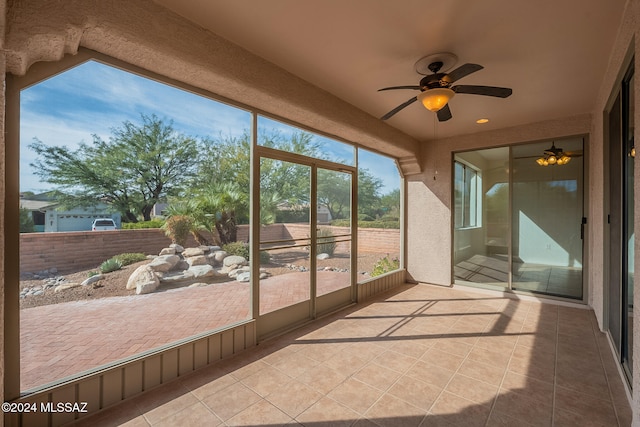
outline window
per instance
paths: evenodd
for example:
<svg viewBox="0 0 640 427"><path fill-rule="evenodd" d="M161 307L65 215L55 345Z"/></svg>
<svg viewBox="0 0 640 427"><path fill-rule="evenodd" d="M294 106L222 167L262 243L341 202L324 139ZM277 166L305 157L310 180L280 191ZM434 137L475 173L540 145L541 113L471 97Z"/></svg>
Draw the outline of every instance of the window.
<svg viewBox="0 0 640 427"><path fill-rule="evenodd" d="M462 228L477 227L481 225L481 200L480 195L482 194L481 187L481 176L477 170L459 161L455 161L454 166L455 170L454 185L455 221L455 228Z"/></svg>

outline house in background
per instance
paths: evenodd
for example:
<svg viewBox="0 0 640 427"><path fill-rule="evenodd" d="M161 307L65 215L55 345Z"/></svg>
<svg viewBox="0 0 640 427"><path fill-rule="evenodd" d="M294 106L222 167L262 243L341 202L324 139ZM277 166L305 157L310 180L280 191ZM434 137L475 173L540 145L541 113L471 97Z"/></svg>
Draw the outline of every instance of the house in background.
<svg viewBox="0 0 640 427"><path fill-rule="evenodd" d="M94 207L84 208L79 208L64 210L58 208L58 203L50 192L33 195L28 195L20 198L20 207L29 210L31 213L36 232L57 232L90 231L92 222L97 218L109 218L113 219L117 227L121 229L121 217L120 213L113 212L106 203L97 203Z"/></svg>

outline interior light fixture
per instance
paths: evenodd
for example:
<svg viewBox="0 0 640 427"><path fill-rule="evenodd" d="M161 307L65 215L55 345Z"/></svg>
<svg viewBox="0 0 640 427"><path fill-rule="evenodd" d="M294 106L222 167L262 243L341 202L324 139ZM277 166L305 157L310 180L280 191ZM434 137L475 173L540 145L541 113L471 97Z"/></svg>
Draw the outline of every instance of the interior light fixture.
<svg viewBox="0 0 640 427"><path fill-rule="evenodd" d="M556 148L553 141L551 148L545 150L542 157L536 159L537 164L541 166L558 165L563 165L568 163L572 158L565 153L561 148Z"/></svg>
<svg viewBox="0 0 640 427"><path fill-rule="evenodd" d="M424 107L433 112L437 112L445 106L455 94L454 90L447 88L434 88L432 89L428 89L420 93L417 97L420 102L424 105Z"/></svg>
<svg viewBox="0 0 640 427"><path fill-rule="evenodd" d="M490 120L486 118L483 118L476 120L477 125L478 124L482 124L490 122L488 121Z"/></svg>

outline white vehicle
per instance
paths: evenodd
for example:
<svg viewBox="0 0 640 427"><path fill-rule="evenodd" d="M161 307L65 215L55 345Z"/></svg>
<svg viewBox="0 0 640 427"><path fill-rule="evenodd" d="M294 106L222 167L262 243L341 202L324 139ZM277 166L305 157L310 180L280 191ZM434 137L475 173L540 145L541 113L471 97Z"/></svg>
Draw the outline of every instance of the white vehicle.
<svg viewBox="0 0 640 427"><path fill-rule="evenodd" d="M100 231L113 230L117 230L117 227L113 219L109 218L98 218L93 221L91 228L92 231Z"/></svg>

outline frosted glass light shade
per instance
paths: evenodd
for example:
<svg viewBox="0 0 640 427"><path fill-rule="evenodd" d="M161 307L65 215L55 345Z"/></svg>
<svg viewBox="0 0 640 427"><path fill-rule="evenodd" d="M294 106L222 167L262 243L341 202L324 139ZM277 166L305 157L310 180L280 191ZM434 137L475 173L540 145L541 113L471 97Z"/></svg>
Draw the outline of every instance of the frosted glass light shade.
<svg viewBox="0 0 640 427"><path fill-rule="evenodd" d="M437 88L433 89L428 89L420 93L417 97L420 102L429 110L433 112L436 112L443 108L455 94L453 90L446 88Z"/></svg>

